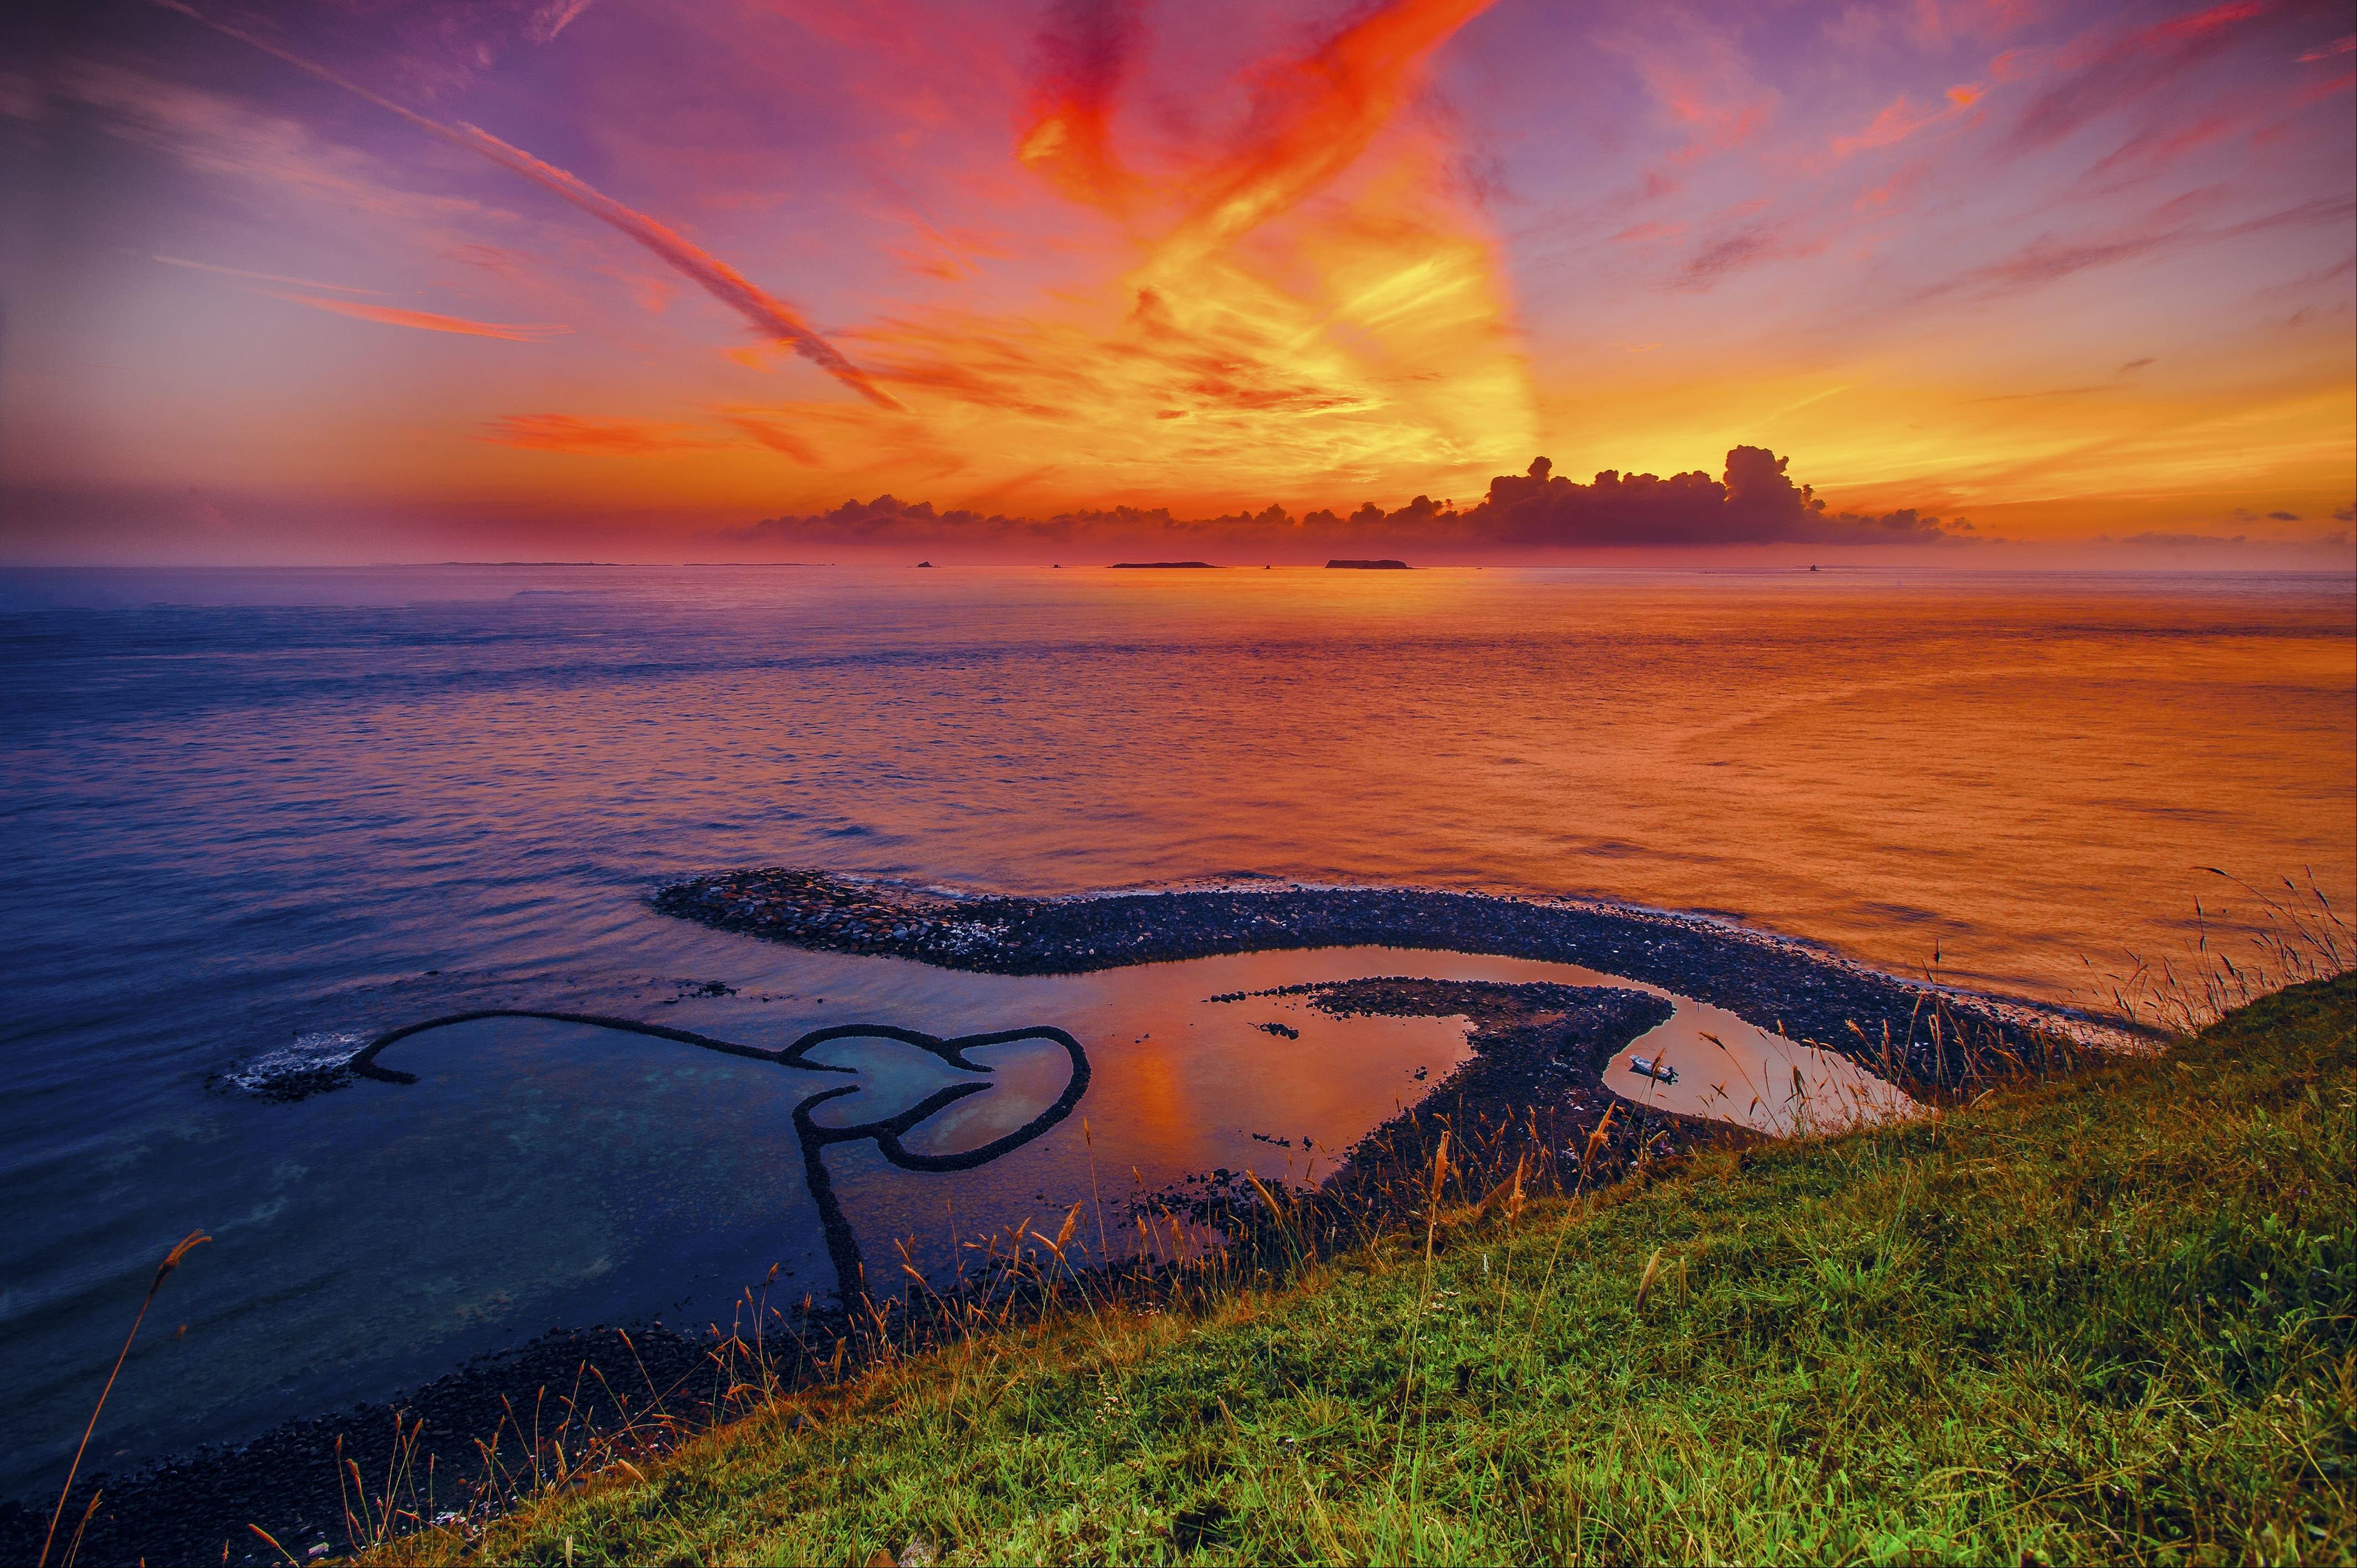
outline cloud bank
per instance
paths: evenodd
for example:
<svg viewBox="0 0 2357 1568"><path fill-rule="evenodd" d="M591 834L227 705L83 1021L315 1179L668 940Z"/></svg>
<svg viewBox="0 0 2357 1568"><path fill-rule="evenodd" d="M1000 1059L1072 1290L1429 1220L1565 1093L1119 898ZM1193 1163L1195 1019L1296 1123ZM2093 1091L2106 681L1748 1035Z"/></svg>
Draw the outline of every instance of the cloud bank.
<svg viewBox="0 0 2357 1568"><path fill-rule="evenodd" d="M1297 517L1279 505L1211 518L1180 519L1166 508L1077 509L1044 517L1011 516L901 500L888 494L814 514L776 516L717 534L715 541L731 548L800 549L829 545L969 548L1008 553L1028 546L1061 545L1231 560L1301 558L1387 548L1448 555L1528 554L1594 549L1684 549L1782 544L1937 546L1972 542L1979 537L1969 521L1922 515L1911 508L1878 515L1836 512L1786 474L1788 460L1760 446L1732 448L1718 478L1700 470L1663 477L1604 470L1585 485L1554 474L1549 458L1536 458L1526 474L1496 476L1482 499L1466 509L1421 495L1396 510L1369 502L1346 515L1325 508Z"/></svg>

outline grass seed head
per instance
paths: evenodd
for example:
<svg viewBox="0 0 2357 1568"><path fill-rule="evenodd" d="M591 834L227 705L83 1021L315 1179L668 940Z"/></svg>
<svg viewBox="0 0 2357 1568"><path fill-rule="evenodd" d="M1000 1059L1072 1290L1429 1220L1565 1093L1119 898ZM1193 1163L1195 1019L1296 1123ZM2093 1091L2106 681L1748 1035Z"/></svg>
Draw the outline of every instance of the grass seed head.
<svg viewBox="0 0 2357 1568"><path fill-rule="evenodd" d="M1647 1262L1639 1284L1635 1300L1635 1308L1641 1312L1659 1276L1663 1252L1661 1248L1656 1248Z"/></svg>

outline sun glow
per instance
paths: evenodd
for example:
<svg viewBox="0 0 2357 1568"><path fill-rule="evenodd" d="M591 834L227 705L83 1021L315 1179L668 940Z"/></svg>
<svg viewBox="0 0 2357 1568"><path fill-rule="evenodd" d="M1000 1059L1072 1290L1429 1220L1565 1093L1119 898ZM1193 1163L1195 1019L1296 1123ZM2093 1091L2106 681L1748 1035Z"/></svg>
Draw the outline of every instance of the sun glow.
<svg viewBox="0 0 2357 1568"><path fill-rule="evenodd" d="M1536 423L1527 369L1512 330L1494 237L1448 185L1446 135L1398 114L1421 62L1490 0L1394 0L1307 54L1259 69L1249 132L1235 144L1146 177L1122 162L1113 144L1103 77L1066 87L1014 141L1013 157L1060 196L1098 212L1120 230L1128 259L1101 281L1028 311L931 311L839 334L848 349L905 403L927 446L963 453L955 480L1006 505L1087 495L1101 500L1214 504L1325 498L1335 486L1391 496L1442 484L1474 492L1501 466L1526 462ZM798 442L813 467L857 466L858 454L905 435L899 422L828 401L742 410L741 418Z"/></svg>
<svg viewBox="0 0 2357 1568"><path fill-rule="evenodd" d="M16 508L20 553L73 555L70 515L128 550L185 536L330 550L315 520L341 517L393 553L597 535L617 554L659 560L756 544L785 558L901 553L938 517L942 553L1016 560L1161 516L1248 554L1291 537L1301 554L1521 555L1551 549L1989 542L2088 545L2147 535L2345 565L2356 493L2347 56L2298 7L2218 7L2139 20L2098 5L1914 6L1904 18L1810 0L1772 19L1738 9L1568 10L1506 0L1200 0L1183 16L1165 0L768 0L740 12L461 8L428 27L164 0L148 18L183 59L92 45L0 81L0 119L65 177L95 136L139 176L108 193L148 239L66 234L15 286L0 486L60 502ZM1748 448L1808 495L1720 525L1705 514ZM1523 478L1543 454L1556 482L1604 488L1542 502ZM1272 504L1308 531L1272 537Z"/></svg>

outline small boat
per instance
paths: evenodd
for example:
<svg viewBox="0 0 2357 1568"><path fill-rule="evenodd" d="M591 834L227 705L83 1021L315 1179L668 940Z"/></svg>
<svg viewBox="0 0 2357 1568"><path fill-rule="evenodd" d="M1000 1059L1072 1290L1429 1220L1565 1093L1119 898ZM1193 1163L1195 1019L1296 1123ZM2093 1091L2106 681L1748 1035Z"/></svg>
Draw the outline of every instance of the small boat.
<svg viewBox="0 0 2357 1568"><path fill-rule="evenodd" d="M1657 1059L1633 1057L1630 1064L1631 1071L1666 1084L1674 1084L1679 1078L1676 1069Z"/></svg>

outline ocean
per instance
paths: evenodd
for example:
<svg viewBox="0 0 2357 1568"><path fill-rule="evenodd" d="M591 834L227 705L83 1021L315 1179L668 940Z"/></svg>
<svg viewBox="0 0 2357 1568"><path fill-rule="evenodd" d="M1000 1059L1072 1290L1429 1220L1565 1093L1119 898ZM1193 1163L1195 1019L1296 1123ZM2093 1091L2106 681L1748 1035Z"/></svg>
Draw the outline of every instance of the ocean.
<svg viewBox="0 0 2357 1568"><path fill-rule="evenodd" d="M2346 911L2357 891L2357 592L2349 577L1461 569L1401 572L521 566L0 573L0 760L9 853L0 862L0 949L8 954L1 1105L0 1496L53 1488L156 1260L192 1227L215 1235L165 1288L92 1446L92 1467L124 1466L393 1391L549 1326L704 1309L776 1262L807 1283L823 1268L774 1069L535 1024L421 1044L419 1087L363 1084L290 1104L242 1090L405 1023L483 1006L622 1015L777 1047L802 1029L856 1018L940 1033L1083 1015L1125 1044L1204 986L955 976L896 961L802 953L658 916L645 900L663 882L731 866L792 865L1033 895L1255 879L1587 896L1722 916L1891 970L2050 1003L2101 1002L2108 975L2222 940L2287 875ZM1455 1057L1448 1030L1394 1027L1336 1046L1382 1068L1360 1088L1316 1073L1219 1079L1233 1043L1156 1058L1155 1173L1270 1149L1344 1142ZM1049 1205L1072 1173L1046 1144L978 1189L915 1183L878 1229L953 1237L956 1191ZM1251 975L1275 984L1308 972L1262 960Z"/></svg>

